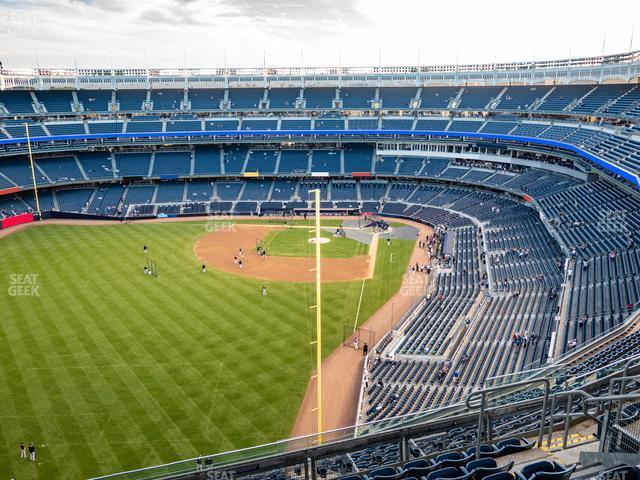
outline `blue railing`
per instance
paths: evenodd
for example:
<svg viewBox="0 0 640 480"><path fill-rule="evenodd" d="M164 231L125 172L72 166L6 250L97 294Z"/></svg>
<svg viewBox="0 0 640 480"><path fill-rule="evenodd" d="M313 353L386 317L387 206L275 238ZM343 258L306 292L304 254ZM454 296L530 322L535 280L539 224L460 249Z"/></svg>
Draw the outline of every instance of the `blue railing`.
<svg viewBox="0 0 640 480"><path fill-rule="evenodd" d="M240 138L267 137L271 139L312 138L334 138L342 140L353 138L367 138L372 140L393 137L393 139L408 138L436 137L443 138L465 138L485 140L498 140L510 142L516 142L563 149L572 152L617 175L632 183L640 190L640 176L616 164L603 159L572 144L554 140L523 136L472 132L456 132L428 130L275 130L230 130L226 131L199 131L165 132L108 133L73 135L36 136L31 138L32 144L54 142L94 140L116 140L120 139L153 138L162 139L188 137L208 137L214 140L226 140ZM26 137L0 139L0 145L23 145L27 143Z"/></svg>

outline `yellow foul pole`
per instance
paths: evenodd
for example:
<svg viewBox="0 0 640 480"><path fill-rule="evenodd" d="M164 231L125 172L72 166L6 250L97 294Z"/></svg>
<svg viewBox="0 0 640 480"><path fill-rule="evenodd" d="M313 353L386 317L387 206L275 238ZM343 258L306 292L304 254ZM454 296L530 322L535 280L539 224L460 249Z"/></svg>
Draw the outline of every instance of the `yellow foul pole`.
<svg viewBox="0 0 640 480"><path fill-rule="evenodd" d="M26 134L30 164L31 171L34 191L36 207L36 210L38 215L38 219L41 220L41 214L38 195L36 178L35 175L34 163L33 159L30 139L29 128L27 123L24 124Z"/></svg>
<svg viewBox="0 0 640 480"><path fill-rule="evenodd" d="M315 249L316 263L315 267L316 277L316 340L317 384L317 431L318 435L317 442L319 446L322 442L322 364L322 322L321 299L321 270L320 213L320 189L314 190L315 202Z"/></svg>

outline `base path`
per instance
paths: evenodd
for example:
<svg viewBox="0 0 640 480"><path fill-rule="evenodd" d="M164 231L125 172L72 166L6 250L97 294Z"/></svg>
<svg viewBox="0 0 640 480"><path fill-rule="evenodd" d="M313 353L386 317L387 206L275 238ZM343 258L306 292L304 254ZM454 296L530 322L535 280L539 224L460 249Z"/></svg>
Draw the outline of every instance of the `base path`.
<svg viewBox="0 0 640 480"><path fill-rule="evenodd" d="M356 351L351 347L341 345L322 362L323 382L323 430L327 431L347 427L354 425L357 412L364 358L361 351ZM420 297L422 292L426 292L431 280L431 275L414 273L405 275L400 290L363 324L361 328L375 331L376 342L385 335L401 317ZM317 400L315 379L313 377L309 383L295 423L291 433L292 437L317 434L317 418L316 414ZM427 250L418 248L417 240L409 264L426 264L430 261ZM430 227L408 221L394 220L419 228L419 235L422 240L428 235L432 235L433 231ZM368 356L371 357L376 353L372 352ZM382 244L377 248L385 248Z"/></svg>
<svg viewBox="0 0 640 480"><path fill-rule="evenodd" d="M301 282L314 282L315 257L259 256L255 250L257 241L263 239L270 232L287 228L280 226L236 224L234 228L207 233L194 246L195 255L209 267L242 276L266 280ZM362 255L349 258L322 258L322 282L347 281L370 278L372 271L370 264L375 265L375 256ZM241 258L243 262L242 269L234 261L234 256L238 256L240 247L244 253Z"/></svg>

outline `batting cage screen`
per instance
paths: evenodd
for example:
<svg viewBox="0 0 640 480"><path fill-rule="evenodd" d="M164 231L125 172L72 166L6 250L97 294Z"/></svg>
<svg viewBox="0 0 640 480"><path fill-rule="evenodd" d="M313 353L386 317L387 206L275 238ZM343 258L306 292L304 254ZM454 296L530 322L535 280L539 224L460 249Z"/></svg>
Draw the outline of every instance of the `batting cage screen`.
<svg viewBox="0 0 640 480"><path fill-rule="evenodd" d="M358 227L362 229L369 229L375 232L385 232L389 228L389 224L385 219L378 215L374 214L370 212L363 212L358 218Z"/></svg>
<svg viewBox="0 0 640 480"><path fill-rule="evenodd" d="M147 268L148 270L151 274L152 275L157 278L158 276L158 272L156 264L148 255L147 257Z"/></svg>
<svg viewBox="0 0 640 480"><path fill-rule="evenodd" d="M362 328L356 328L354 332L353 326L343 325L343 346L351 347L355 347L355 339L358 338L358 348L361 349L366 342L370 350L372 349L375 344L375 331Z"/></svg>
<svg viewBox="0 0 640 480"><path fill-rule="evenodd" d="M295 217L293 210L288 209L284 210L281 210L269 212L268 223L271 224L284 224L288 221L294 219Z"/></svg>

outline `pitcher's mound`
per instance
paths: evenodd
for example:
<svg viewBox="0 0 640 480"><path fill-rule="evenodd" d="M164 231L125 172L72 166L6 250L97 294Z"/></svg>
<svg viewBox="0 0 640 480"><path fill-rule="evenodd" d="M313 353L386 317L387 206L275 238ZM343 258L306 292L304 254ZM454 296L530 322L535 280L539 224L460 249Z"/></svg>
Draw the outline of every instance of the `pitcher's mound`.
<svg viewBox="0 0 640 480"><path fill-rule="evenodd" d="M242 276L265 280L301 282L312 282L315 278L315 258L271 256L261 257L255 250L258 241L263 239L271 230L284 228L264 225L251 225L235 224L223 230L208 233L195 243L194 249L196 256L209 267ZM348 281L369 278L373 271L369 266L371 260L368 254L349 258L323 258L321 264L322 282ZM238 263L234 263L234 256L237 257ZM331 240L322 238L323 243ZM242 267L238 264L241 259Z"/></svg>
<svg viewBox="0 0 640 480"><path fill-rule="evenodd" d="M320 243L321 244L325 244L330 242L330 239L328 238L321 237L317 243L316 240L318 240L314 237L309 239L308 242L312 244Z"/></svg>

